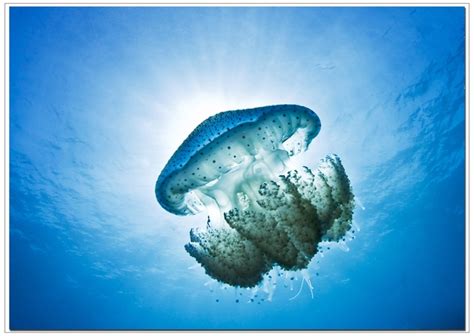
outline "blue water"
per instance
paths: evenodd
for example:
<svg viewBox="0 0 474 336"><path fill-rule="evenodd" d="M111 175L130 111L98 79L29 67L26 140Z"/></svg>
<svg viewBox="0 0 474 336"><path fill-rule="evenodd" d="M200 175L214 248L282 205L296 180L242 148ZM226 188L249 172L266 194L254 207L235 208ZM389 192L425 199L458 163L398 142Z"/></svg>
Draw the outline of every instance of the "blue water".
<svg viewBox="0 0 474 336"><path fill-rule="evenodd" d="M10 329L451 329L465 328L465 11L463 7L345 8L10 8ZM321 133L296 163L314 168L324 155L336 152L341 158L360 204L353 215L360 230L346 252L336 248L309 264L315 293L313 300L307 287L292 301L294 291L279 285L271 302L249 303L243 299L248 292L206 284L210 279L184 250L190 228L205 225L206 215L179 217L165 212L155 200L154 187L158 174L185 137L203 120L219 111L286 103L302 104L317 112L322 121Z"/></svg>

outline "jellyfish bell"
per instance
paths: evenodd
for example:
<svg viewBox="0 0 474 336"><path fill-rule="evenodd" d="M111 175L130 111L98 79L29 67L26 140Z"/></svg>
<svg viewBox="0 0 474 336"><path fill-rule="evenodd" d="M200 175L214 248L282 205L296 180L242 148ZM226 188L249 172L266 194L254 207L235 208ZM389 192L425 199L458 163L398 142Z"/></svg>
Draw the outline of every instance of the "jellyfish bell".
<svg viewBox="0 0 474 336"><path fill-rule="evenodd" d="M179 215L195 214L207 209L217 208L222 215L242 202L242 197L248 197L249 201L255 203L258 189L263 182L277 177L280 173L285 171L288 158L305 150L314 137L319 133L321 125L319 117L308 108L296 105L278 105L266 107L223 112L210 117L198 126L181 145L168 162L159 177L155 189L156 197L161 206L169 212Z"/></svg>
<svg viewBox="0 0 474 336"><path fill-rule="evenodd" d="M165 210L178 215L190 215L206 210L211 218L207 228L193 229L190 234L191 241L185 246L187 252L201 264L209 276L232 286L253 287L261 283L266 283L265 288L270 288L263 278L276 266L287 271L305 270L318 249L320 241L339 241L350 228L354 201L349 180L338 156L333 154L324 158L314 173L307 166L297 170L289 170L288 163L291 157L305 150L320 131L321 125L319 117L308 108L297 105L277 105L251 109L223 112L207 119L194 130L173 155L158 178L155 189L157 200Z"/></svg>

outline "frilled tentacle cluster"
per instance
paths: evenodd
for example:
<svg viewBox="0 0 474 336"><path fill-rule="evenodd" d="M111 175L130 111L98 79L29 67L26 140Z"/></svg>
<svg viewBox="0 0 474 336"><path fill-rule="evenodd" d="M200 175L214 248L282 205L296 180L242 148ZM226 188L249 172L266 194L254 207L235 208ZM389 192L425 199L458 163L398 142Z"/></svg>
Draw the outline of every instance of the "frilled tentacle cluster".
<svg viewBox="0 0 474 336"><path fill-rule="evenodd" d="M186 249L205 269L210 276L218 280L234 286L251 287L259 283L266 272L276 265L288 270L297 270L306 268L316 253L318 244L321 240L339 241L351 227L354 199L349 180L339 158L334 154L323 159L315 174L305 166L301 172L294 170L276 180L263 183L258 191L259 197L255 206L247 202L244 209L234 208L223 215L230 227L218 228L210 228L206 231L191 230L191 243L186 245Z"/></svg>
<svg viewBox="0 0 474 336"><path fill-rule="evenodd" d="M206 270L207 274L216 279L233 286L251 287L262 280L262 276L271 268L271 264L267 258L253 242L242 238L240 234L235 230L230 228L209 228L205 230L192 229L190 233L191 238L191 242L185 246L186 251L198 261Z"/></svg>

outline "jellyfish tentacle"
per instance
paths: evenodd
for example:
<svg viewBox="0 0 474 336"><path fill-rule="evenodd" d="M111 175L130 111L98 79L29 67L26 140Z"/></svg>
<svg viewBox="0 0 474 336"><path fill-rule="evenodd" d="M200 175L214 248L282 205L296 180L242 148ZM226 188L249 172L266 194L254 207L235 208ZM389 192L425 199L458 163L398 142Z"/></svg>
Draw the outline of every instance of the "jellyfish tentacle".
<svg viewBox="0 0 474 336"><path fill-rule="evenodd" d="M304 283L304 279L301 279L301 284L299 289L296 295L295 295L288 300L291 301L297 298L300 294L302 290Z"/></svg>

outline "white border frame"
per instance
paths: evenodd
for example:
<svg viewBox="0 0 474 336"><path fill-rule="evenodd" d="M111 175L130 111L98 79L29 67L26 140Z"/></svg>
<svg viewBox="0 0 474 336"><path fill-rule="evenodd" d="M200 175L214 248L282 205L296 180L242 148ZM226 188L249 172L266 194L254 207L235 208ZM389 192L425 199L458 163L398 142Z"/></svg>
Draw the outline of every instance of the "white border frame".
<svg viewBox="0 0 474 336"><path fill-rule="evenodd" d="M465 82L466 86L465 109L465 136L466 141L465 158L465 174L466 184L465 195L466 199L465 204L466 215L465 222L465 290L466 294L465 309L465 331L352 331L336 332L326 331L320 332L316 331L296 330L291 332L306 333L316 333L338 335L350 333L420 333L432 335L438 334L470 332L470 319L471 315L470 304L470 258L471 254L470 243L471 239L470 220L470 209L474 209L474 202L470 197L470 191L471 181L470 176L471 170L470 159L472 152L470 133L471 120L470 115L470 79L472 70L470 66L470 38L471 34L470 15L470 2L432 2L424 1L412 2L408 1L394 2L383 1L373 2L358 2L349 0L342 2L320 2L301 0L293 3L281 1L261 1L257 2L248 0L238 2L198 1L176 2L156 2L146 1L138 3L132 3L108 1L97 2L93 1L71 2L6 2L2 0L3 7L4 29L3 40L1 44L1 53L4 59L3 67L0 71L3 75L4 80L1 85L3 86L2 95L4 103L4 116L0 123L0 129L4 132L0 142L4 157L2 178L0 184L5 192L0 197L4 199L1 205L4 215L4 237L0 251L3 264L2 271L3 291L0 295L4 302L4 333L12 332L27 335L33 335L37 333L52 333L56 334L85 333L93 335L99 335L105 333L132 333L127 331L24 331L10 331L9 325L9 218L9 95L9 8L14 7L122 7L224 7L414 7L464 7L466 11L465 22L466 35L465 42L465 69L466 73ZM282 333L277 330L273 332L263 331L210 331L193 331L193 333L247 333L263 335L268 335L272 333ZM147 333L154 332L162 334L184 334L184 331L157 331L133 331L133 333Z"/></svg>

